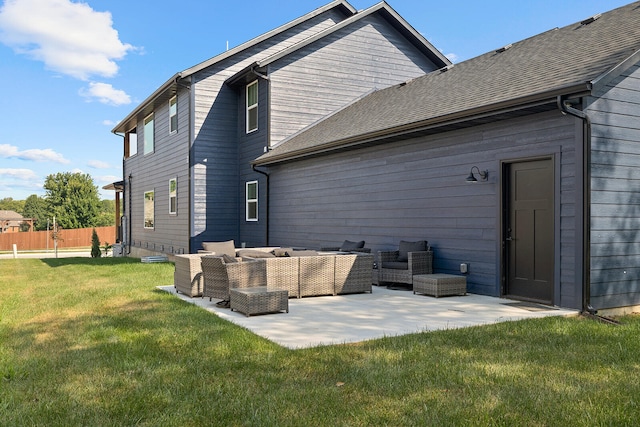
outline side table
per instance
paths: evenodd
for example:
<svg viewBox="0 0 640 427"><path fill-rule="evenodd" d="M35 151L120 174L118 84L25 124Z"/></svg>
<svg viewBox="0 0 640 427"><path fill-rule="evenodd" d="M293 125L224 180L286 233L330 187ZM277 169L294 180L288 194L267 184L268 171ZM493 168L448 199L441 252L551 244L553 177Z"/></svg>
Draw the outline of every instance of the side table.
<svg viewBox="0 0 640 427"><path fill-rule="evenodd" d="M268 288L267 286L258 286L260 287L238 288L232 288L229 290L230 298L230 309L241 312L248 317L253 314L272 313L278 312L283 310L289 313L288 304L288 291Z"/></svg>
<svg viewBox="0 0 640 427"><path fill-rule="evenodd" d="M413 294L420 293L437 297L453 295L466 295L466 277L462 276L446 274L423 274L413 276Z"/></svg>

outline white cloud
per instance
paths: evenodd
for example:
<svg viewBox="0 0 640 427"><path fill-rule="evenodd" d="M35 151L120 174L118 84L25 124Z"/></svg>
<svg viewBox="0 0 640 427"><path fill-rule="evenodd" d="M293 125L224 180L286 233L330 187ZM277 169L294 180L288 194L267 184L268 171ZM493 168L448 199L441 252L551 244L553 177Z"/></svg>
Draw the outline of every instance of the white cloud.
<svg viewBox="0 0 640 427"><path fill-rule="evenodd" d="M0 168L0 176L11 179L21 180L28 181L38 179L38 177L35 172L29 169L24 169Z"/></svg>
<svg viewBox="0 0 640 427"><path fill-rule="evenodd" d="M121 42L118 33L113 27L111 12L97 12L85 3L75 3L69 0L6 0L0 11L0 41L18 53L25 54L36 60L41 61L50 69L85 81L92 75L111 77L117 74L118 68L116 61L124 58L128 51L135 49L132 45Z"/></svg>
<svg viewBox="0 0 640 427"><path fill-rule="evenodd" d="M122 176L109 175L105 175L97 178L98 181L105 184L108 184L122 180Z"/></svg>
<svg viewBox="0 0 640 427"><path fill-rule="evenodd" d="M90 82L88 88L84 88L79 91L80 95L86 98L90 101L95 99L104 104L117 106L131 104L131 97L123 91L115 88L110 84L104 83Z"/></svg>
<svg viewBox="0 0 640 427"><path fill-rule="evenodd" d="M111 127L115 126L118 122L106 119L102 121L102 123L103 125Z"/></svg>
<svg viewBox="0 0 640 427"><path fill-rule="evenodd" d="M111 166L106 162L98 160L91 160L87 162L87 166L97 169L109 169Z"/></svg>
<svg viewBox="0 0 640 427"><path fill-rule="evenodd" d="M0 144L0 157L7 158L14 158L27 161L46 162L53 162L63 164L67 164L71 162L64 158L62 154L58 153L51 149L37 149L19 150L18 147L7 144Z"/></svg>
<svg viewBox="0 0 640 427"><path fill-rule="evenodd" d="M456 63L458 60L458 55L454 53L447 53L449 54L445 54L445 58L446 56L452 63Z"/></svg>

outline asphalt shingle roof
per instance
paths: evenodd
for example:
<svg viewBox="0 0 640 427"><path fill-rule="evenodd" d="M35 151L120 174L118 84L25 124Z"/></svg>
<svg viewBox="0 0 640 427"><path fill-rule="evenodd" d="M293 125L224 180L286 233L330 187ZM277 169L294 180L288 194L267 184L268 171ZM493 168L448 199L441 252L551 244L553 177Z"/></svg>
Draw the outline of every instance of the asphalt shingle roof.
<svg viewBox="0 0 640 427"><path fill-rule="evenodd" d="M591 83L639 51L640 47L640 1L602 14L591 22L580 22L551 30L512 44L506 50L489 52L472 59L456 64L445 72L436 71L403 84L376 91L286 140L256 160L255 164L269 164L343 145L399 130L471 115L476 112L497 109L509 104L516 105L534 100L551 99L558 95L585 91L591 88Z"/></svg>

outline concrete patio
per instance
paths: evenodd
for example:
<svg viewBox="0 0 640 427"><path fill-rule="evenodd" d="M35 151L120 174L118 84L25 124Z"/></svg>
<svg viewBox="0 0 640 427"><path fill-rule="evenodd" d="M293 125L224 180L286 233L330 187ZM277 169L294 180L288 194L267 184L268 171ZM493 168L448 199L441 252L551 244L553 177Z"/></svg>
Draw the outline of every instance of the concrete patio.
<svg viewBox="0 0 640 427"><path fill-rule="evenodd" d="M351 343L384 337L419 332L458 328L539 317L577 315L578 311L525 303L492 297L471 294L460 296L436 298L415 294L406 290L391 290L384 287L373 286L373 293L289 299L289 313L258 315L247 317L243 314L216 306L217 301L199 297L191 298L176 291L171 285L158 287L185 301L199 306L227 320L243 327L284 347L295 349L324 345Z"/></svg>

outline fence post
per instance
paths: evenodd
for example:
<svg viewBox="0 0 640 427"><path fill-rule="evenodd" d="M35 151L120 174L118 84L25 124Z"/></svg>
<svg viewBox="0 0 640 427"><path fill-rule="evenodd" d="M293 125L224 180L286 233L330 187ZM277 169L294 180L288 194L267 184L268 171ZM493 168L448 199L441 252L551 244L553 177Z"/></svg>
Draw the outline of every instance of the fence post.
<svg viewBox="0 0 640 427"><path fill-rule="evenodd" d="M17 258L17 244L13 244L13 255L14 259Z"/></svg>

